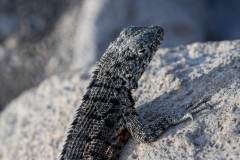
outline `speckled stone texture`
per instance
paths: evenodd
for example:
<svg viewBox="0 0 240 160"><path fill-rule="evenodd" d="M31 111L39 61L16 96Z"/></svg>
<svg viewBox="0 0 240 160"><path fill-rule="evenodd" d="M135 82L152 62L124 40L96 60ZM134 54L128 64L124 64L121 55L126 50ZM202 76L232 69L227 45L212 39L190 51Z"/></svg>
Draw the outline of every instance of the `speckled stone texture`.
<svg viewBox="0 0 240 160"><path fill-rule="evenodd" d="M148 160L155 159L240 159L240 113L240 40L234 41L213 42L205 43L196 43L171 49L169 48L159 49L157 53L139 82L139 88L133 93L136 100L136 106L142 118L146 123L157 118L160 114L169 114L169 111L179 109L186 104L197 101L208 95L213 96L210 102L214 108L205 110L193 116L193 121L189 120L171 128L162 135L158 141L147 144L140 144L131 137L125 146L121 155L121 160L130 159ZM82 79L83 71L77 71L50 77L45 80L36 88L26 91L19 97L10 103L7 107L0 115L0 159L4 160L19 159L59 159L61 150L64 143L69 126L73 120L77 108L81 103L81 99L90 80Z"/></svg>

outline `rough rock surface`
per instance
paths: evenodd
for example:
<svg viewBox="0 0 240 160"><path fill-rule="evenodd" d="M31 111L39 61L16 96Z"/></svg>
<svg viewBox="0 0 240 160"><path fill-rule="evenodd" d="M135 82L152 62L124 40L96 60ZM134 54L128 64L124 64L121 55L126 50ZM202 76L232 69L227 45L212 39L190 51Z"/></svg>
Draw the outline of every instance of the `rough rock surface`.
<svg viewBox="0 0 240 160"><path fill-rule="evenodd" d="M160 137L158 141L148 144L140 144L131 138L125 146L121 155L121 160L130 159L229 159L240 159L239 149L240 135L240 68L240 40L234 41L213 42L205 43L196 43L171 49L167 48L158 51L145 73L140 80L139 87L134 93L136 101L136 106L143 120L147 123L162 114L167 114L170 110L179 108L183 105L200 100L207 95L214 95L210 102L214 107L210 110L206 110L195 115L193 121L187 121L171 128ZM50 77L50 78L43 81L38 87L25 92L16 99L12 101L0 115L0 159L6 160L17 159L58 159L65 139L68 128L74 117L75 111L80 104L83 95L90 80L82 80L83 70Z"/></svg>

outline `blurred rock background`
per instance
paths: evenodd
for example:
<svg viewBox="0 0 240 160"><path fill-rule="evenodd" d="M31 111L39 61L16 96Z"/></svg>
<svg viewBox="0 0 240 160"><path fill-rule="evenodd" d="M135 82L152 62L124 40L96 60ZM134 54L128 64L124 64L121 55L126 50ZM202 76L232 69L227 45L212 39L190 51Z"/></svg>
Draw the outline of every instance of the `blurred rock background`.
<svg viewBox="0 0 240 160"><path fill-rule="evenodd" d="M149 1L143 0L71 0L0 0L0 105L0 110L4 109L7 103L8 103L22 92L39 84L42 80L51 75L72 70L81 70L85 72L81 78L89 78L90 68L95 61L99 59L111 41L115 39L123 28L132 25L140 26L159 25L165 29L165 39L161 47L174 47L180 45L184 45L198 41L202 42L239 39L240 35L240 23L239 19L240 11L240 1L214 0L208 1L174 0L170 1L158 0L153 0Z"/></svg>

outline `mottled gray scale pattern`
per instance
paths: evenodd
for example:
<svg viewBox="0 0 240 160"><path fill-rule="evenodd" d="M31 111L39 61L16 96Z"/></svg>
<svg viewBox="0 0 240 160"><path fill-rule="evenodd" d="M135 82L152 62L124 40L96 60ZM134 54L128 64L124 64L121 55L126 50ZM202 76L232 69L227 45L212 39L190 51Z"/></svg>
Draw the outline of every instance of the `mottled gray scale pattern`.
<svg viewBox="0 0 240 160"><path fill-rule="evenodd" d="M164 37L164 32L162 28L158 26L140 27L132 26L124 29L116 40L109 45L98 64L97 69L93 72L93 76L86 93L83 98L83 102L78 109L76 115L72 124L66 141L61 154L61 160L93 159L96 160L114 160L118 159L122 148L127 141L128 137L131 135L137 140L141 142L150 142L156 140L168 127L179 123L185 120L193 114L209 107L205 102L209 100L209 96L194 105L190 105L183 111L160 117L149 124L142 123L134 107L134 102L132 97L131 90L138 88L138 81L155 54Z"/></svg>

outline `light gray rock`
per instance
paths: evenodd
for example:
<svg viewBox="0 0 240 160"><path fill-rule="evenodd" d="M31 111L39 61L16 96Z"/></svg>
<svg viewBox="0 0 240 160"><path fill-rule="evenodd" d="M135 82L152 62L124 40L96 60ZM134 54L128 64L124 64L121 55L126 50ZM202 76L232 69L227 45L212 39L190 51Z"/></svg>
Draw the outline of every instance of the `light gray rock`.
<svg viewBox="0 0 240 160"><path fill-rule="evenodd" d="M168 114L170 110L177 109L181 109L182 105L197 101L208 95L213 96L209 103L213 105L213 109L205 110L195 115L193 121L187 121L171 128L167 131L155 142L148 144L140 144L131 138L125 146L121 155L121 160L132 159L148 160L154 159L240 159L239 149L240 137L240 60L240 40L234 41L213 42L205 43L196 43L171 49L167 48L159 49L157 53L139 82L139 89L133 92L136 100L136 106L143 120L147 123L162 114ZM0 159L4 160L19 159L58 159L65 140L68 129L74 117L76 108L81 104L81 99L90 80L81 79L82 71L78 71L59 75L52 76L44 81L36 88L27 91L10 103L7 107L0 115Z"/></svg>
<svg viewBox="0 0 240 160"><path fill-rule="evenodd" d="M229 41L206 43L195 43L191 45L182 46L172 49L161 49L154 58L147 71L143 76L140 81L139 89L135 92L137 101L138 111L142 116L143 119L150 121L154 119L159 115L166 113L173 109L181 108L182 105L197 101L208 95L213 96L210 102L213 106L213 109L204 111L195 115L193 121L187 121L171 128L160 137L158 141L148 144L140 144L131 139L124 148L121 160L125 160L140 159L138 160L157 159L240 159L239 152L240 148L239 144L240 140L240 98L240 40L235 41Z"/></svg>

